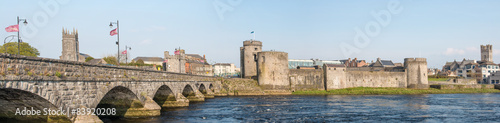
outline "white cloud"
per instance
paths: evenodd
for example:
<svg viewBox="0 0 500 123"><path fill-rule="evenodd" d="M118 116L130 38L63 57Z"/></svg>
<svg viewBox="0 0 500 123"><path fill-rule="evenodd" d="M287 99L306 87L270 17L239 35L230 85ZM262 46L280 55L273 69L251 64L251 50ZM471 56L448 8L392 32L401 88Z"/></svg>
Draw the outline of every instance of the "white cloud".
<svg viewBox="0 0 500 123"><path fill-rule="evenodd" d="M466 50L468 52L473 52L480 53L480 52L479 48L475 47L467 47Z"/></svg>
<svg viewBox="0 0 500 123"><path fill-rule="evenodd" d="M446 55L456 55L456 54L460 55L464 55L465 54L465 50L462 49L448 48L447 49L444 53Z"/></svg>

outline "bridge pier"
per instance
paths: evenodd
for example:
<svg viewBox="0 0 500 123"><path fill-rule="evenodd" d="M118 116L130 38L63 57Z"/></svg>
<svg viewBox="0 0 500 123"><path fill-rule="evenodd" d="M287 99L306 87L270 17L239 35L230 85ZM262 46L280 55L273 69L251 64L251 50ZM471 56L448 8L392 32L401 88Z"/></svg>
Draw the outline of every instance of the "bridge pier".
<svg viewBox="0 0 500 123"><path fill-rule="evenodd" d="M100 118L96 115L77 115L76 118L74 118L73 122L76 123L103 123L102 119L101 121ZM80 108L86 109L88 108L84 106L80 106Z"/></svg>
<svg viewBox="0 0 500 123"><path fill-rule="evenodd" d="M207 91L207 93L205 94L203 94L205 98L205 99L209 99L210 97L210 99L213 98L214 98L214 93L211 91Z"/></svg>
<svg viewBox="0 0 500 123"><path fill-rule="evenodd" d="M195 94L191 96L192 95L185 97L191 102L201 102L205 101L205 97L204 96L200 91L196 90L194 90L194 92Z"/></svg>
<svg viewBox="0 0 500 123"><path fill-rule="evenodd" d="M189 100L180 93L178 93L177 96L173 97L175 98L175 101L165 101L161 107L164 108L171 108L188 107L189 105Z"/></svg>
<svg viewBox="0 0 500 123"><path fill-rule="evenodd" d="M134 118L147 117L151 117L160 116L161 107L151 98L147 96L143 97L146 98L144 102L144 104L142 108L135 107L131 107L128 109L126 111L124 115L125 118Z"/></svg>

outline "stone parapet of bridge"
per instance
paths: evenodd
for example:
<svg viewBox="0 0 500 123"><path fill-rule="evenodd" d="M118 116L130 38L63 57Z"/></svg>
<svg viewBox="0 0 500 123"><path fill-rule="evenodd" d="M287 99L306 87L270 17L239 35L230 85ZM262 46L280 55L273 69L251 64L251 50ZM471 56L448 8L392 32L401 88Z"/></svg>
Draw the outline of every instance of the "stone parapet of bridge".
<svg viewBox="0 0 500 123"><path fill-rule="evenodd" d="M205 97L209 98L213 98L214 92L218 92L221 87L219 82L215 77L175 73L135 68L94 64L72 61L33 57L20 56L5 54L0 54L0 93L11 93L17 91L22 92L27 97L31 96L42 97L35 101L51 105L56 108L71 109L84 107L91 108L114 105L121 105L122 116L129 117L158 116L161 108L183 107L194 101L204 101ZM3 105L3 112L14 111L15 113L15 108L23 108L12 102L6 101ZM74 115L68 115L68 118L75 122L81 119L89 119ZM127 104L114 104L117 102L123 102ZM129 106L123 110L123 105Z"/></svg>

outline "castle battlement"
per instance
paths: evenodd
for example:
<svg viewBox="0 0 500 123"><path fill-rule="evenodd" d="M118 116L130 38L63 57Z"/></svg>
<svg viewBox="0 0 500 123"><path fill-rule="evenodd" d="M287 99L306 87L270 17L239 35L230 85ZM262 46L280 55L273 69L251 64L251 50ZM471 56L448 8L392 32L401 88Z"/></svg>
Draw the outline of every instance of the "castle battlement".
<svg viewBox="0 0 500 123"><path fill-rule="evenodd" d="M247 40L243 42L243 45L246 46L262 46L262 42L261 41L253 40Z"/></svg>
<svg viewBox="0 0 500 123"><path fill-rule="evenodd" d="M73 38L77 37L78 33L78 30L74 29L73 30L71 33L70 30L66 29L63 28L62 31L63 38Z"/></svg>
<svg viewBox="0 0 500 123"><path fill-rule="evenodd" d="M492 49L492 45L488 44L489 45L483 45L479 46L481 47L481 50L491 50Z"/></svg>
<svg viewBox="0 0 500 123"><path fill-rule="evenodd" d="M427 61L426 58L405 58L404 61L407 62L426 62Z"/></svg>

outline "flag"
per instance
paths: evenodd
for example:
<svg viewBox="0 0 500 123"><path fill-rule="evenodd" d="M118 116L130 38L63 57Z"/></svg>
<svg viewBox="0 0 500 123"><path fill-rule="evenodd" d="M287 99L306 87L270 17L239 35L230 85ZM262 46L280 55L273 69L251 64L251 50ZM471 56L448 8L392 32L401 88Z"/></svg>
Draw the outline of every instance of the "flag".
<svg viewBox="0 0 500 123"><path fill-rule="evenodd" d="M126 50L121 53L122 54L127 54L127 50Z"/></svg>
<svg viewBox="0 0 500 123"><path fill-rule="evenodd" d="M117 34L118 34L117 29L118 28L114 29L110 31L110 35L113 36Z"/></svg>
<svg viewBox="0 0 500 123"><path fill-rule="evenodd" d="M12 25L7 27L4 29L8 32L18 32L19 30L19 25Z"/></svg>
<svg viewBox="0 0 500 123"><path fill-rule="evenodd" d="M166 59L162 62L167 63L168 61L168 59Z"/></svg>
<svg viewBox="0 0 500 123"><path fill-rule="evenodd" d="M251 34L254 34L254 31L252 31Z"/></svg>
<svg viewBox="0 0 500 123"><path fill-rule="evenodd" d="M180 54L180 50L178 50L174 52L175 55L179 55Z"/></svg>

